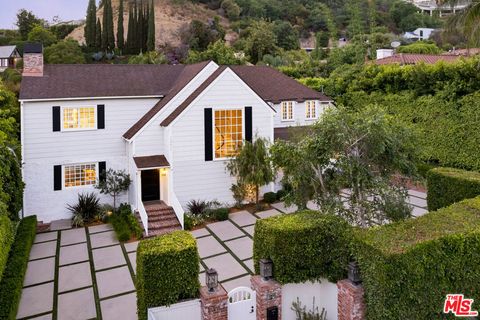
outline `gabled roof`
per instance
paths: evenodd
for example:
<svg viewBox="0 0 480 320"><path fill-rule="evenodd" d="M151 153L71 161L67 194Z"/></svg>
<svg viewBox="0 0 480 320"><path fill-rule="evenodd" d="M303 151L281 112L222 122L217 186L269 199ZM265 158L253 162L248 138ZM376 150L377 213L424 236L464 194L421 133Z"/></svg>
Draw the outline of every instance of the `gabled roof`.
<svg viewBox="0 0 480 320"><path fill-rule="evenodd" d="M14 52L15 52L16 48L16 46L0 46L0 58L7 58L11 57Z"/></svg>
<svg viewBox="0 0 480 320"><path fill-rule="evenodd" d="M376 60L374 62L379 65L393 64L408 65L413 65L421 63L431 64L435 64L439 61L449 62L453 62L459 59L460 57L456 55L444 55L422 54L409 54L399 53L401 54L396 54L392 56Z"/></svg>
<svg viewBox="0 0 480 320"><path fill-rule="evenodd" d="M162 99L126 132L123 136L126 139L130 139L144 126L169 102L201 71L210 63L208 62L203 62L201 63L184 66L182 71L177 78L172 88L165 94L165 98Z"/></svg>
<svg viewBox="0 0 480 320"><path fill-rule="evenodd" d="M191 66L179 65L114 65L106 64L44 65L44 77L24 77L21 84L20 99L26 100L31 99L89 98L100 97L161 96L167 95L182 75L197 67L203 68L207 63L203 63Z"/></svg>
<svg viewBox="0 0 480 320"><path fill-rule="evenodd" d="M283 101L296 101L301 102L308 100L332 101L332 99L319 92L312 89L285 75L277 70L267 66L231 66L231 68L243 81L265 101L275 103L279 103Z"/></svg>

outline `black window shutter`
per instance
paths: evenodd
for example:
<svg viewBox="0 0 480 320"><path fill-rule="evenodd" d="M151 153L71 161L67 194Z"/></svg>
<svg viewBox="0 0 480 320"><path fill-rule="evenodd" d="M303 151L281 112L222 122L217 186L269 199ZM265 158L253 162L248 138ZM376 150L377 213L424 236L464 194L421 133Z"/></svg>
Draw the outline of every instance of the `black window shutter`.
<svg viewBox="0 0 480 320"><path fill-rule="evenodd" d="M212 110L211 108L208 108L204 109L204 122L205 144L205 161L212 161L213 159L213 119L212 114L213 116Z"/></svg>
<svg viewBox="0 0 480 320"><path fill-rule="evenodd" d="M62 190L62 166L60 165L55 165L54 168L54 191L57 191Z"/></svg>
<svg viewBox="0 0 480 320"><path fill-rule="evenodd" d="M99 162L99 180L101 181L105 181L106 179L106 163L104 160L103 162Z"/></svg>
<svg viewBox="0 0 480 320"><path fill-rule="evenodd" d="M60 122L61 117L60 114L61 110L59 106L53 106L52 109L53 131L56 132L61 131L61 120Z"/></svg>
<svg viewBox="0 0 480 320"><path fill-rule="evenodd" d="M252 107L245 107L245 140L249 142L252 142L253 138L253 132L252 113Z"/></svg>
<svg viewBox="0 0 480 320"><path fill-rule="evenodd" d="M105 129L105 105L97 105L97 129Z"/></svg>

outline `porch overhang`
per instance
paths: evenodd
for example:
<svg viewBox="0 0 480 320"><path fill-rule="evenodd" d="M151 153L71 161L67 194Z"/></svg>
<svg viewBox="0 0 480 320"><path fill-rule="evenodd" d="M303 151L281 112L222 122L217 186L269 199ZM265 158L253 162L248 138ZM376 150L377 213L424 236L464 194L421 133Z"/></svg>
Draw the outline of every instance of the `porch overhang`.
<svg viewBox="0 0 480 320"><path fill-rule="evenodd" d="M154 155L152 156L134 157L134 161L136 165L139 170L144 170L161 168L170 167L170 165L168 161L164 155Z"/></svg>

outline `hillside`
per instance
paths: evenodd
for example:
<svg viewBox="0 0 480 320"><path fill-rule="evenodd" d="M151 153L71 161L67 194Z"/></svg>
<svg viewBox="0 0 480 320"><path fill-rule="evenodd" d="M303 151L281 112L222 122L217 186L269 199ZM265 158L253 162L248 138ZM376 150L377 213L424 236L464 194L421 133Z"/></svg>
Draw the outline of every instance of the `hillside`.
<svg viewBox="0 0 480 320"><path fill-rule="evenodd" d="M205 22L219 15L216 11L209 9L204 5L200 4L195 4L189 1L161 0L153 0L155 5L156 29L156 43L157 47L167 44L173 46L178 46L181 44L180 37L180 31L193 20L199 20ZM82 25L74 30L68 37L72 38L82 44L85 42L84 35L84 26ZM117 29L118 10L119 0L112 0L112 4L114 16L114 22L115 34ZM128 24L128 1L125 1L124 24L125 40L127 36ZM221 17L221 24L228 29L229 23L227 19ZM102 22L103 8L100 8L97 12L97 16Z"/></svg>

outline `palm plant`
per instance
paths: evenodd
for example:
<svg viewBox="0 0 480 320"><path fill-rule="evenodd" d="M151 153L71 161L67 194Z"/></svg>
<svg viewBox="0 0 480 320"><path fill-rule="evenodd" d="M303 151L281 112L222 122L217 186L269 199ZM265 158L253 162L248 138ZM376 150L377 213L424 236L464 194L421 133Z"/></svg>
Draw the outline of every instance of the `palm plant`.
<svg viewBox="0 0 480 320"><path fill-rule="evenodd" d="M471 2L463 11L452 17L449 24L449 28L458 28L469 40L471 45L476 45L480 44L480 0L471 0ZM464 0L437 0L438 5L448 4L452 6L452 7L460 3Z"/></svg>
<svg viewBox="0 0 480 320"><path fill-rule="evenodd" d="M67 209L73 214L72 222L73 226L78 227L84 226L86 222L87 223L95 219L101 209L98 196L94 193L89 193L85 194L79 194L77 203L73 205L67 205Z"/></svg>

